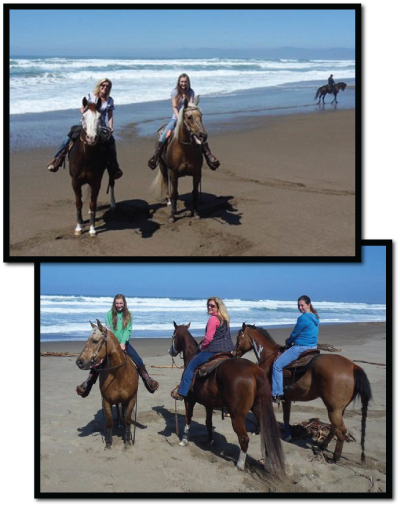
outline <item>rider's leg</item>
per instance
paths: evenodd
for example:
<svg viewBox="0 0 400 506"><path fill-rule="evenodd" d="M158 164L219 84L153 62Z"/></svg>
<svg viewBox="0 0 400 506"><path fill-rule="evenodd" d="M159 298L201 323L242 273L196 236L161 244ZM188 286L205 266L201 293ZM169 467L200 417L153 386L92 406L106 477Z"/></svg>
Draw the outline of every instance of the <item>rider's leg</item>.
<svg viewBox="0 0 400 506"><path fill-rule="evenodd" d="M148 166L153 170L157 167L158 163L164 147L167 140L170 136L173 129L174 129L176 120L172 119L165 128L157 144L156 151L148 162Z"/></svg>
<svg viewBox="0 0 400 506"><path fill-rule="evenodd" d="M196 369L201 365L208 361L214 354L209 352L202 351L198 354L190 361L185 370L178 390L178 394L182 396L187 396L189 391L190 386Z"/></svg>
<svg viewBox="0 0 400 506"><path fill-rule="evenodd" d="M126 353L131 357L137 368L139 374L142 379L145 386L150 393L154 393L158 389L159 385L157 381L150 377L148 373L145 365L143 361L139 355L133 347L132 347L128 341L125 348Z"/></svg>
<svg viewBox="0 0 400 506"><path fill-rule="evenodd" d="M57 172L60 166L64 163L66 155L67 155L68 151L68 147L70 142L69 136L65 137L58 150L54 157L48 165L47 167L49 171L53 172Z"/></svg>
<svg viewBox="0 0 400 506"><path fill-rule="evenodd" d="M212 154L210 149L208 143L203 143L202 146L203 153L205 157L207 165L211 168L209 169L216 170L220 165L220 163L218 159Z"/></svg>
<svg viewBox="0 0 400 506"><path fill-rule="evenodd" d="M105 150L107 161L107 165L110 176L112 176L114 180L118 179L122 177L123 173L119 166L117 159L115 140L113 136L111 135L108 141L104 143Z"/></svg>
<svg viewBox="0 0 400 506"><path fill-rule="evenodd" d="M76 390L77 394L84 398L88 396L91 390L93 385L96 383L99 373L98 369L90 369L90 373L87 379L81 384L77 386Z"/></svg>

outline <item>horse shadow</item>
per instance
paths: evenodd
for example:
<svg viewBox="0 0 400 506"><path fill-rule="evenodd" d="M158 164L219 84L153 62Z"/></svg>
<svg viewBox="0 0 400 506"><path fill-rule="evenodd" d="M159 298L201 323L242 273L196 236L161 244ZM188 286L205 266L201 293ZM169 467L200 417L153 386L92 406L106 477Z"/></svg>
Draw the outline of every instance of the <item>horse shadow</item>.
<svg viewBox="0 0 400 506"><path fill-rule="evenodd" d="M199 201L199 212L201 219L215 219L225 224L236 226L241 224L242 215L235 207L231 201L235 197L231 196L218 196L214 194L202 192ZM184 207L180 206L175 215L176 221L187 217L187 213L192 211L192 193L187 193L178 195L178 199Z"/></svg>
<svg viewBox="0 0 400 506"><path fill-rule="evenodd" d="M213 457L217 457L227 462L230 462L236 465L240 451L239 442L233 443L228 442L225 436L213 430L214 442L212 446L207 443L208 434L205 423L200 423L192 418L190 426L189 443L193 444L207 454ZM165 428L157 433L166 438L176 435L176 423L175 414L162 406L156 406L152 408L165 422ZM256 472L263 470L263 465L257 460L247 454L246 463L246 467ZM255 419L246 418L246 428L249 433L252 433L257 425ZM182 434L185 423L185 414L179 412L177 416L178 420L179 433ZM221 410L214 410L214 416L218 416ZM226 417L225 419L229 424L230 418Z"/></svg>
<svg viewBox="0 0 400 506"><path fill-rule="evenodd" d="M106 210L101 218L104 223L104 227L97 229L98 234L113 230L133 230L139 234L143 238L150 238L161 226L153 220L153 216L156 211L164 205L160 204L150 205L144 200L138 199L134 200L117 201L115 209L111 209L109 205L100 206L98 210Z"/></svg>
<svg viewBox="0 0 400 506"><path fill-rule="evenodd" d="M87 437L104 433L106 419L104 413L102 409L100 409L94 415L93 419L88 422L86 426L77 428L79 437ZM123 434L124 428L119 426L118 421L116 406L112 406L113 416L113 435L118 436L122 436ZM132 420L132 425L139 429L146 429L148 426L142 424L137 421Z"/></svg>

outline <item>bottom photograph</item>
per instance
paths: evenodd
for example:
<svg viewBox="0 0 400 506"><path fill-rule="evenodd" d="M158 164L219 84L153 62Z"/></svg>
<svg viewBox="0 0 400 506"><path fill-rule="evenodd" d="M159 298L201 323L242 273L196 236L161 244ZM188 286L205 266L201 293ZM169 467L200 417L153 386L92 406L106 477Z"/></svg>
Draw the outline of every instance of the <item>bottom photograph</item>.
<svg viewBox="0 0 400 506"><path fill-rule="evenodd" d="M362 241L362 263L42 263L35 266L36 301L35 498L82 497L230 497L250 499L262 497L392 497L392 464L387 449L392 447L390 394L387 413L387 366L391 385L392 339L386 340L386 312L391 326L391 274L392 244L388 241Z"/></svg>

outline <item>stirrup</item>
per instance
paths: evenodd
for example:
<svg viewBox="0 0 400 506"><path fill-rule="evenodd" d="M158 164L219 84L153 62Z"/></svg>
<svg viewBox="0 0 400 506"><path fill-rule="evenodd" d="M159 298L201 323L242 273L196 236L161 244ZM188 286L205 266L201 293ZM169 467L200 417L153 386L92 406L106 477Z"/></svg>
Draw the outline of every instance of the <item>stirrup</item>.
<svg viewBox="0 0 400 506"><path fill-rule="evenodd" d="M115 170L113 174L113 179L116 180L122 177L123 175L123 174L122 170L118 168L118 169Z"/></svg>
<svg viewBox="0 0 400 506"><path fill-rule="evenodd" d="M273 395L272 397L272 401L275 403L280 404L280 403L283 399L283 395Z"/></svg>
<svg viewBox="0 0 400 506"><path fill-rule="evenodd" d="M171 392L171 397L176 400L184 400L184 398L178 393L179 385L177 385Z"/></svg>
<svg viewBox="0 0 400 506"><path fill-rule="evenodd" d="M154 155L148 162L148 166L151 170L155 170L157 168L158 162L158 161Z"/></svg>

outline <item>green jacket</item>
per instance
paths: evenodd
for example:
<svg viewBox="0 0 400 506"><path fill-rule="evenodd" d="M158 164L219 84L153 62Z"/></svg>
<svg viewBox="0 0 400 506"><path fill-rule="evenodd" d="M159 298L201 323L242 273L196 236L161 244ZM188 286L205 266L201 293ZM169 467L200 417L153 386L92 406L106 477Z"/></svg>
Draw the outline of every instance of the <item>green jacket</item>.
<svg viewBox="0 0 400 506"><path fill-rule="evenodd" d="M115 335L120 343L125 344L129 341L131 335L132 329L132 319L125 328L123 328L123 314L117 312L117 328L115 329L112 322L112 309L106 314L106 325Z"/></svg>

